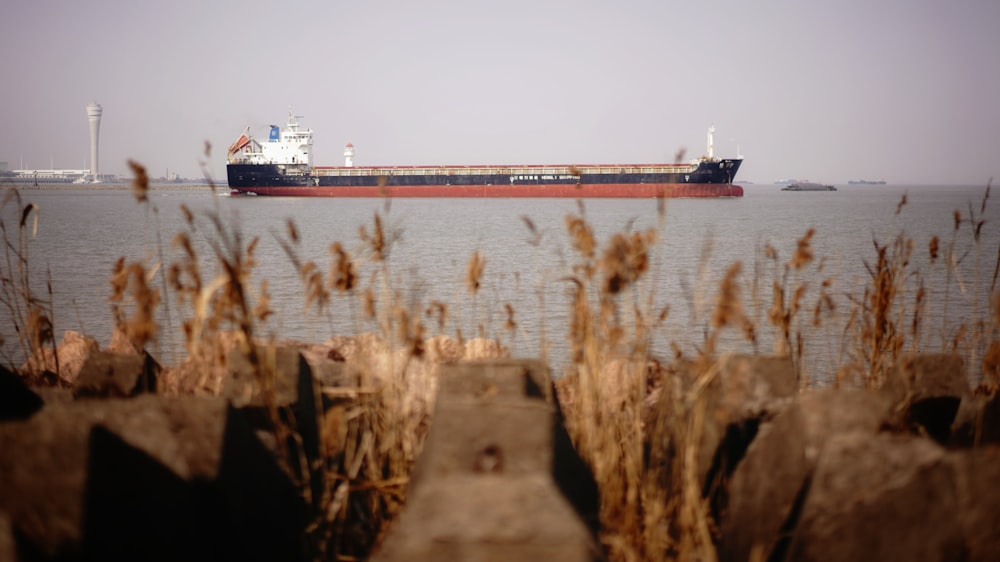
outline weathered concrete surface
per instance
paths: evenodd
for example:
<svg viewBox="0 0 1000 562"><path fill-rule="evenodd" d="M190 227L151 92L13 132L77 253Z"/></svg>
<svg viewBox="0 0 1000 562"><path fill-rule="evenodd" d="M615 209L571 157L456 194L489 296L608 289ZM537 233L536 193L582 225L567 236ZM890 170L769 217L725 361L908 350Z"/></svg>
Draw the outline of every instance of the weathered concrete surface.
<svg viewBox="0 0 1000 562"><path fill-rule="evenodd" d="M951 428L962 400L970 394L964 368L964 362L960 356L952 354L913 354L902 357L891 371L881 390L899 405L899 422L920 428L937 441L943 444L949 442Z"/></svg>
<svg viewBox="0 0 1000 562"><path fill-rule="evenodd" d="M323 483L320 429L323 411L318 385L312 373L312 368L300 351L291 345L257 345L256 350L256 364L246 355L234 348L227 357L227 376L224 386L224 395L246 415L256 429L274 432L276 436L286 430L291 431L283 444L277 444L277 451L280 455L282 446L287 452L286 458L296 482L308 482L309 496L314 509L320 509L323 492ZM305 463L300 462L304 455Z"/></svg>
<svg viewBox="0 0 1000 562"><path fill-rule="evenodd" d="M727 478L756 434L759 423L773 416L790 404L798 392L798 382L790 357L730 355L709 368L698 368L694 362L676 362L667 372L654 419L652 435L661 436L666 442L652 445L664 449L654 455L667 464L678 453L671 448L692 436L677 434L692 428L697 444L697 467L699 479L706 491ZM692 419L701 420L700 424L692 423Z"/></svg>
<svg viewBox="0 0 1000 562"><path fill-rule="evenodd" d="M147 553L134 559L158 559L157 548L166 553L188 552L189 544L161 544L167 529L182 530L189 521L199 522L197 541L208 547L231 543L229 552L238 552L246 559L260 559L263 554L296 560L296 548L301 549L302 504L296 491L242 416L221 399L170 399L147 395L125 400L91 400L47 406L27 420L0 424L0 510L7 513L26 542L44 558L128 559L127 554ZM140 521L157 513L169 514L180 519L158 529L144 527ZM177 532L174 542L191 535Z"/></svg>
<svg viewBox="0 0 1000 562"><path fill-rule="evenodd" d="M129 397L144 393L155 393L157 389L160 366L148 353L132 354L124 354L101 351L93 351L86 358L73 384L74 397Z"/></svg>
<svg viewBox="0 0 1000 562"><path fill-rule="evenodd" d="M0 511L0 562L17 562L18 558L13 526L10 517L2 511Z"/></svg>
<svg viewBox="0 0 1000 562"><path fill-rule="evenodd" d="M969 561L993 561L1000 560L1000 487L1000 447L990 446L966 450L949 452L946 459L953 469L958 515L962 528L967 559Z"/></svg>
<svg viewBox="0 0 1000 562"><path fill-rule="evenodd" d="M761 426L758 433L733 473L728 488L728 504L723 511L720 557L729 560L747 560L755 547L763 549L764 555L769 557L778 547L783 534L795 525L798 515L797 511L807 492L812 473L828 439L846 432L860 432L873 438L889 415L892 404L882 395L862 390L823 390L804 393L786 409Z"/></svg>
<svg viewBox="0 0 1000 562"><path fill-rule="evenodd" d="M0 365L0 422L26 419L42 408L43 404L43 399L26 386L22 377L10 371L4 367Z"/></svg>
<svg viewBox="0 0 1000 562"><path fill-rule="evenodd" d="M415 467L406 507L374 555L373 560L592 560L600 556L589 529L554 482L556 410L552 401L551 383L537 362L502 361L449 366L442 370L434 416L423 452Z"/></svg>
<svg viewBox="0 0 1000 562"><path fill-rule="evenodd" d="M951 467L945 461L945 450L928 439L905 435L872 434L864 431L838 434L830 437L818 461L788 552L788 559L807 561L903 560L914 561L946 561L963 559L965 553L963 532L954 490Z"/></svg>
<svg viewBox="0 0 1000 562"><path fill-rule="evenodd" d="M950 438L949 445L957 447L969 447L990 444L1000 444L1000 393L989 396L966 396L962 400L950 431Z"/></svg>

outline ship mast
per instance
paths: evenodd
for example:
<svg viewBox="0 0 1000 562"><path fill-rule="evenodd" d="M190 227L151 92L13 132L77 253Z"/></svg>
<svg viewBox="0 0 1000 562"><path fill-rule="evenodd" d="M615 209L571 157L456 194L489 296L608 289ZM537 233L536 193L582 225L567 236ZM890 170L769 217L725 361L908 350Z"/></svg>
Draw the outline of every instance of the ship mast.
<svg viewBox="0 0 1000 562"><path fill-rule="evenodd" d="M714 160L714 134L716 130L713 124L708 130L707 137L707 155L709 160Z"/></svg>

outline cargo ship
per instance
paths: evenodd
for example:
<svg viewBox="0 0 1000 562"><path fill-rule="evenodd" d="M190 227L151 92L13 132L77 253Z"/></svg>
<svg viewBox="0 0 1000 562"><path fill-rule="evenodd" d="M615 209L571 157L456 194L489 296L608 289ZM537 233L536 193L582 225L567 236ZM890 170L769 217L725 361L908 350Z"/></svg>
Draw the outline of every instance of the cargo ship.
<svg viewBox="0 0 1000 562"><path fill-rule="evenodd" d="M663 164L480 165L476 166L355 166L354 161L354 146L349 142L344 149L344 166L313 166L313 130L299 128L298 117L290 111L286 127L271 126L267 140L259 141L253 137L248 127L229 148L227 156L227 178L232 195L350 197L499 197L577 198L742 197L744 188L732 183L742 162L742 157L722 159L714 157L713 126L708 131L708 150L706 155L687 163Z"/></svg>

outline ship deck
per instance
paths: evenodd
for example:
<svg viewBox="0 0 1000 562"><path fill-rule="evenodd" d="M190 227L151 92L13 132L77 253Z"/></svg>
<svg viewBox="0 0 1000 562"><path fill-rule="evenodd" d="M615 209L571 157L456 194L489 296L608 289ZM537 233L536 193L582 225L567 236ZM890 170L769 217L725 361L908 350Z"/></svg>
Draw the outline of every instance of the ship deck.
<svg viewBox="0 0 1000 562"><path fill-rule="evenodd" d="M697 164L598 164L594 165L520 165L464 166L357 166L353 167L335 166L319 166L312 169L313 175L342 177L359 176L416 176L429 175L438 176L499 175L522 176L570 176L612 174L640 174L691 173L698 169Z"/></svg>

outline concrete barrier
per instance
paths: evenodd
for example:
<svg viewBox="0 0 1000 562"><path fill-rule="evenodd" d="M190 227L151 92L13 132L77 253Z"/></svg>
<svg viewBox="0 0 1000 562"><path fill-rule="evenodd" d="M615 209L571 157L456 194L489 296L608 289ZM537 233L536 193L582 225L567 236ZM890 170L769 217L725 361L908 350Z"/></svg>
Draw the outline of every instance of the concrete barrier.
<svg viewBox="0 0 1000 562"><path fill-rule="evenodd" d="M941 444L949 443L951 429L963 399L970 395L962 358L954 354L911 354L903 357L895 364L881 390L899 405L899 418L893 421L924 431Z"/></svg>
<svg viewBox="0 0 1000 562"><path fill-rule="evenodd" d="M0 423L0 511L9 515L21 550L35 554L25 559L94 560L164 560L174 559L303 560L302 538L307 512L295 487L255 435L244 416L221 399L169 398L146 395L128 399L89 400L47 405L27 420Z"/></svg>
<svg viewBox="0 0 1000 562"><path fill-rule="evenodd" d="M26 386L22 377L0 365L0 422L26 419L42 408L43 404L43 399Z"/></svg>
<svg viewBox="0 0 1000 562"><path fill-rule="evenodd" d="M161 368L154 358L145 351L138 354L125 354L102 351L92 351L86 358L73 385L73 393L75 397L132 397L142 393L156 393Z"/></svg>
<svg viewBox="0 0 1000 562"><path fill-rule="evenodd" d="M322 470L323 464L320 428L322 409L317 383L310 365L299 350L290 345L257 345L255 366L249 357L235 348L227 356L227 376L222 393L246 415L255 429L279 435L278 424L289 431L284 443L277 445L276 453L285 457L295 480L309 491L304 496L310 498L313 509L318 511L321 506L324 486Z"/></svg>
<svg viewBox="0 0 1000 562"><path fill-rule="evenodd" d="M727 489L728 503L721 522L722 534L719 558L727 560L747 560L756 547L767 560L786 548L790 530L794 529L821 451L832 436L847 432L863 432L873 439L889 414L892 404L884 395L862 390L839 390L828 389L804 393L790 406L762 426L733 473Z"/></svg>
<svg viewBox="0 0 1000 562"><path fill-rule="evenodd" d="M425 446L414 470L406 506L372 559L383 562L399 560L594 560L601 556L589 528L559 487L555 478L557 413L547 369L537 361L502 360L456 364L442 368L435 410Z"/></svg>

